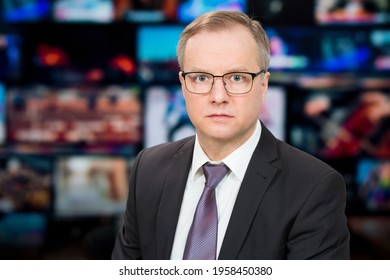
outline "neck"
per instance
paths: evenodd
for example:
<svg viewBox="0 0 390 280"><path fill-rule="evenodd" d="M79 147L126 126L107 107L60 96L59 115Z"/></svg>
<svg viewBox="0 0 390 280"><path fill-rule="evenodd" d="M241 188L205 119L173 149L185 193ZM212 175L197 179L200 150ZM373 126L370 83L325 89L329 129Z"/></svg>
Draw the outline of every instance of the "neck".
<svg viewBox="0 0 390 280"><path fill-rule="evenodd" d="M221 161L233 152L247 141L253 134L255 130L255 126L254 128L250 130L247 134L233 141L229 139L228 140L224 139L218 139L206 137L202 137L202 135L198 134L198 139L199 143L203 150L210 160L215 161Z"/></svg>
<svg viewBox="0 0 390 280"><path fill-rule="evenodd" d="M202 143L202 141L199 141L200 145L208 157L213 161L220 161L227 157L230 154L237 148L235 147L231 147L228 145L219 144L215 143L212 143L212 145Z"/></svg>

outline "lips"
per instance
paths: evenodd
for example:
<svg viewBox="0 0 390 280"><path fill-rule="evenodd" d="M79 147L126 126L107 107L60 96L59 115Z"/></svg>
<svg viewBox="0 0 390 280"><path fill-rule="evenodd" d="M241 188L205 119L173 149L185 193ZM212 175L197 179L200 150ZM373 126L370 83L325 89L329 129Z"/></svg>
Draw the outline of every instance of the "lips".
<svg viewBox="0 0 390 280"><path fill-rule="evenodd" d="M216 114L211 114L206 117L208 118L217 120L221 120L233 118L233 116L221 113L214 113Z"/></svg>

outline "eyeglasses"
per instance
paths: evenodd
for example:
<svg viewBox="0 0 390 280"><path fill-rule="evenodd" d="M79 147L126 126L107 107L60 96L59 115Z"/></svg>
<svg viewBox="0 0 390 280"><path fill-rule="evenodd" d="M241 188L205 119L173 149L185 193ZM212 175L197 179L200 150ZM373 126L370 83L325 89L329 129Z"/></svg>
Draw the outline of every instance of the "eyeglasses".
<svg viewBox="0 0 390 280"><path fill-rule="evenodd" d="M266 70L262 70L256 73L244 72L233 72L227 73L223 75L214 75L209 73L203 72L181 72L187 90L194 94L205 94L209 93L212 89L214 84L215 78L222 78L225 89L228 93L236 95L245 94L252 90L253 82L254 78L255 78L261 74L266 72Z"/></svg>

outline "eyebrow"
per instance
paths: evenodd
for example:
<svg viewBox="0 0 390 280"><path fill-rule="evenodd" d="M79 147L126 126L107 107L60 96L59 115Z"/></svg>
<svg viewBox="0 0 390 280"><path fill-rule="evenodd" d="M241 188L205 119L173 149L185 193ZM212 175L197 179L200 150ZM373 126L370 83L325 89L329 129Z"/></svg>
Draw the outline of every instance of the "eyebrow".
<svg viewBox="0 0 390 280"><path fill-rule="evenodd" d="M239 72L248 72L249 70L244 66L240 67L232 68L223 72L222 74L226 73ZM190 69L190 71L183 71L186 72L197 72L212 73L208 70L207 70L200 68L195 67L195 68Z"/></svg>

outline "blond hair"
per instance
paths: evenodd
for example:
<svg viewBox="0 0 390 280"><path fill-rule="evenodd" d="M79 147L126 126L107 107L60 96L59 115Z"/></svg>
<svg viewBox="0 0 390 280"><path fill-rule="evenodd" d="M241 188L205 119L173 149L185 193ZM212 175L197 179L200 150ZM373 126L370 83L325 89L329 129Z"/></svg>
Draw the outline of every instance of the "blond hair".
<svg viewBox="0 0 390 280"><path fill-rule="evenodd" d="M183 69L185 48L188 40L193 36L203 31L218 31L231 28L237 25L240 25L246 27L253 37L257 45L259 51L258 56L259 65L261 69L267 70L270 62L270 46L268 37L261 25L258 21L252 19L243 13L235 11L217 11L203 14L188 25L181 34L179 40L177 47L177 57L180 69Z"/></svg>

